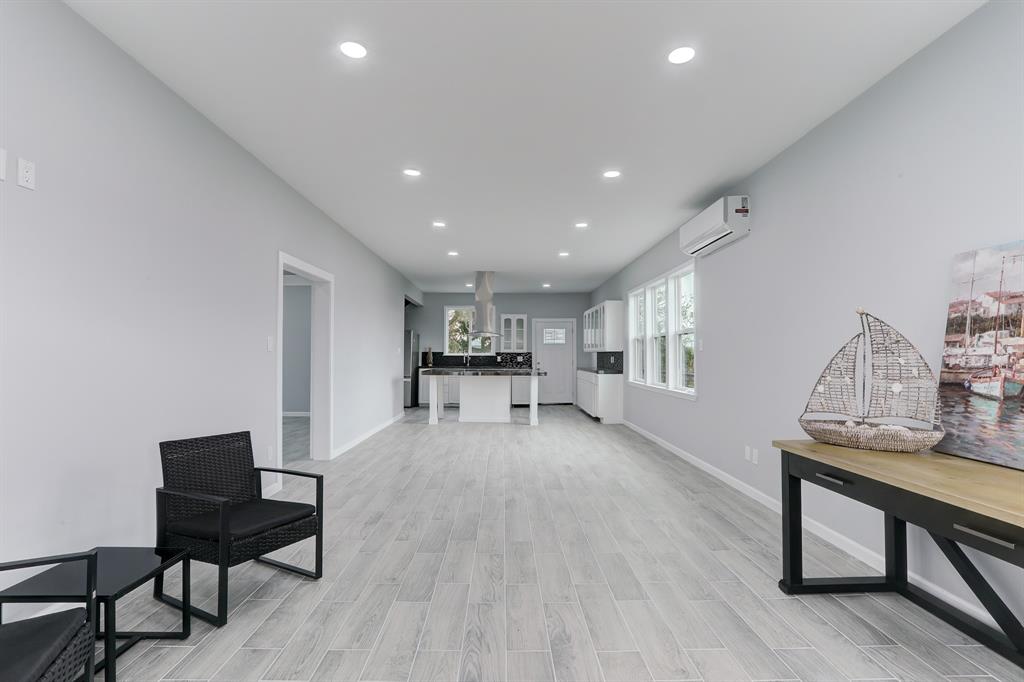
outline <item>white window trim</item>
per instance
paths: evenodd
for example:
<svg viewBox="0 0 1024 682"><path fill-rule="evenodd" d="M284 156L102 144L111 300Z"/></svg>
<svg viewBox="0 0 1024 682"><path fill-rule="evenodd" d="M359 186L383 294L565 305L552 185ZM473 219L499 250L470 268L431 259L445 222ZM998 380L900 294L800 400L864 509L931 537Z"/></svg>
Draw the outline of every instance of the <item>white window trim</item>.
<svg viewBox="0 0 1024 682"><path fill-rule="evenodd" d="M645 341L645 379L641 380L634 379L633 358L629 357L627 364L629 371L626 385L675 397L696 400L698 383L698 361L694 361L694 388L675 388L682 380L676 376L678 367L675 335L692 332L694 339L694 353L699 349L699 328L700 306L696 305L693 327L684 330L677 327L678 303L678 292L673 285L675 278L694 273L694 298L696 302L698 285L695 270L695 265L693 260L682 267L673 269L632 288L626 295L629 339L626 350L632 357L633 339L633 325L635 317L631 312L630 305L637 294L643 294L645 328L642 335ZM652 288L662 283L666 285L667 298L666 341L667 345L666 360L668 364L667 383L663 384L654 381L654 371L656 367L654 348L654 300Z"/></svg>
<svg viewBox="0 0 1024 682"><path fill-rule="evenodd" d="M442 337L444 345L444 356L463 356L467 355L474 356L496 356L495 345L499 339L496 337L492 339L491 348L491 352L473 352L471 348L468 353L454 352L449 352L448 345L448 323L449 311L454 310L468 310L475 311L474 305L445 305L442 322Z"/></svg>

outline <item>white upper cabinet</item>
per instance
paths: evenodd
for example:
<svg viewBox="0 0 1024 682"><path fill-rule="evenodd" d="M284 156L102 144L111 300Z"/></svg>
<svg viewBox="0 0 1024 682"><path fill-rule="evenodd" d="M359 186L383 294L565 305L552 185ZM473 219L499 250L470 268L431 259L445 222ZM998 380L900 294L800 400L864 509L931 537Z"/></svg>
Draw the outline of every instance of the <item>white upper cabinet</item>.
<svg viewBox="0 0 1024 682"><path fill-rule="evenodd" d="M500 324L500 352L526 352L527 348L527 328L526 330L527 316L524 314L502 314Z"/></svg>
<svg viewBox="0 0 1024 682"><path fill-rule="evenodd" d="M620 352L624 350L624 333L623 302L619 300L609 300L601 303L587 310L584 314L583 326L584 352Z"/></svg>

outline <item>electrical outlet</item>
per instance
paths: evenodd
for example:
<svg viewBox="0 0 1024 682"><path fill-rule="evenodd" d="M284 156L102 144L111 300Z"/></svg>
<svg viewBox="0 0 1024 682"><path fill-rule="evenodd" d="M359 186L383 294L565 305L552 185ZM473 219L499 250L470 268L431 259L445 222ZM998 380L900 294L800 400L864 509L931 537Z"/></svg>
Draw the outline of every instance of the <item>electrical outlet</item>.
<svg viewBox="0 0 1024 682"><path fill-rule="evenodd" d="M32 190L36 189L36 170L35 163L19 157L17 172L17 184L21 187Z"/></svg>
<svg viewBox="0 0 1024 682"><path fill-rule="evenodd" d="M266 344L267 348L267 352L273 352L273 337L268 335Z"/></svg>
<svg viewBox="0 0 1024 682"><path fill-rule="evenodd" d="M752 461L755 465L759 463L759 455L758 450L759 449L756 448L752 449Z"/></svg>
<svg viewBox="0 0 1024 682"><path fill-rule="evenodd" d="M751 461L751 448L748 444L745 448L744 453L744 457L747 462Z"/></svg>
<svg viewBox="0 0 1024 682"><path fill-rule="evenodd" d="M5 181L6 179L7 157L7 153L6 149L0 148L0 181Z"/></svg>

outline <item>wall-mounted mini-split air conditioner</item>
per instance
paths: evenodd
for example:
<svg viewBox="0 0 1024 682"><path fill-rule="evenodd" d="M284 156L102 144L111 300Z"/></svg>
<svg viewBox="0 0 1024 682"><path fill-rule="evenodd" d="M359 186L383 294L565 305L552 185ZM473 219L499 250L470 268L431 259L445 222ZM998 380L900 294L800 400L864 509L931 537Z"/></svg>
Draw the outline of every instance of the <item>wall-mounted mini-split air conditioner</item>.
<svg viewBox="0 0 1024 682"><path fill-rule="evenodd" d="M679 230L679 241L681 250L693 257L702 257L750 233L749 220L749 197L744 195L722 197L684 225Z"/></svg>

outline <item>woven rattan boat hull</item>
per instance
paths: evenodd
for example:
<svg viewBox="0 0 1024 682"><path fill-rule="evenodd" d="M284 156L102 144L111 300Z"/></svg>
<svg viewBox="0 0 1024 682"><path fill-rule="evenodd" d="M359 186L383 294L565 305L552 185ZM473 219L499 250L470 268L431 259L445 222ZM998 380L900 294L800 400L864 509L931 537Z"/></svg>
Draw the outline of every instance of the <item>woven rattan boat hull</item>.
<svg viewBox="0 0 1024 682"><path fill-rule="evenodd" d="M842 422L800 419L799 422L804 431L816 441L847 447L880 451L912 453L933 447L944 437L944 431L941 426L926 431L917 429L903 430L885 429L877 427L849 426Z"/></svg>

